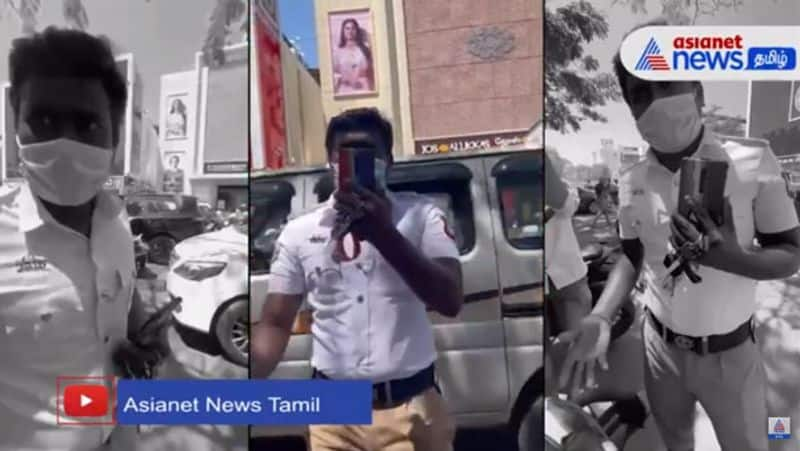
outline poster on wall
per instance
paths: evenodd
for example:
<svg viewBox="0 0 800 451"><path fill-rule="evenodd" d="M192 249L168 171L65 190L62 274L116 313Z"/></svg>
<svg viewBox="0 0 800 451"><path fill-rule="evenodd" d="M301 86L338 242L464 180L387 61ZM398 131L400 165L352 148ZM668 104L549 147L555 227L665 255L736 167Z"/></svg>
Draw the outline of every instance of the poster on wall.
<svg viewBox="0 0 800 451"><path fill-rule="evenodd" d="M282 75L280 56L280 40L278 31L265 16L264 12L256 8L254 25L256 37L256 47L258 67L259 94L261 115L261 125L264 143L265 169L280 169L285 165L286 145L286 130L284 118Z"/></svg>
<svg viewBox="0 0 800 451"><path fill-rule="evenodd" d="M331 56L332 87L335 97L366 95L377 93L373 45L374 40L372 15L369 9L362 10L338 11L329 13L328 19Z"/></svg>
<svg viewBox="0 0 800 451"><path fill-rule="evenodd" d="M164 128L165 132L165 140L186 140L188 135L187 131L189 114L188 107L189 103L188 98L188 93L166 95L164 108L166 112Z"/></svg>
<svg viewBox="0 0 800 451"><path fill-rule="evenodd" d="M163 184L162 189L164 192L179 193L183 193L186 155L184 152L166 152L164 155L164 161Z"/></svg>

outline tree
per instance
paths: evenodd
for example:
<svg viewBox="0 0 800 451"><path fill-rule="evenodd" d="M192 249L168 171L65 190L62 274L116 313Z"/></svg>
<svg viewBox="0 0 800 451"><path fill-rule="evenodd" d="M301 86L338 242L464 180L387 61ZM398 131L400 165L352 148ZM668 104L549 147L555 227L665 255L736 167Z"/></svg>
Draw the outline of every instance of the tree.
<svg viewBox="0 0 800 451"><path fill-rule="evenodd" d="M608 100L619 100L620 94L616 79L609 73L598 73L599 63L597 59L585 53L585 45L596 39L605 39L608 33L608 24L604 16L595 9L588 1L580 0L554 10L545 7L545 52L548 63L544 65L545 71L545 110L547 114L546 127L563 133L580 131L581 122L588 120L602 122L606 122L606 118L598 112L597 108L605 105Z"/></svg>
<svg viewBox="0 0 800 451"><path fill-rule="evenodd" d="M721 10L730 9L736 10L739 7L744 5L745 0L660 0L661 8L661 14L669 19L676 25L694 25L701 16L712 16ZM612 0L612 5L619 5L628 6L634 13L641 14L647 14L648 12L646 5L648 0Z"/></svg>
<svg viewBox="0 0 800 451"><path fill-rule="evenodd" d="M249 33L249 19L247 16L247 6L244 0L218 0L210 16L210 23L202 49L203 58L206 64L212 67L217 67L225 64L225 54L223 49L229 36L232 34L234 25L242 20L241 29L244 33Z"/></svg>
<svg viewBox="0 0 800 451"><path fill-rule="evenodd" d="M234 30L235 24L242 22L240 28L244 33L249 33L249 21L247 15L247 6L244 0L218 0L210 16L208 30L203 44L201 48L205 62L210 66L217 67L225 63L225 57L223 49ZM33 34L38 28L38 16L41 10L42 0L0 0L0 18L5 17L7 12L11 11L21 21L22 34ZM89 25L89 17L81 0L62 0L62 14L68 28L86 30Z"/></svg>
<svg viewBox="0 0 800 451"><path fill-rule="evenodd" d="M41 10L42 0L0 0L0 18L4 17L8 11L11 11L17 16L21 23L22 34L31 34L35 32L38 26L38 16ZM62 5L62 14L68 28L83 30L88 28L89 23L85 8L81 0L63 0Z"/></svg>
<svg viewBox="0 0 800 451"><path fill-rule="evenodd" d="M554 170L559 174L563 174L570 169L571 166L573 166L572 162L560 156L558 152L554 147L546 146L545 150Z"/></svg>
<svg viewBox="0 0 800 451"><path fill-rule="evenodd" d="M718 134L730 136L735 136L744 137L746 134L745 126L747 121L741 116L731 116L719 113L722 107L715 105L711 105L706 110L703 115L706 126L713 131Z"/></svg>

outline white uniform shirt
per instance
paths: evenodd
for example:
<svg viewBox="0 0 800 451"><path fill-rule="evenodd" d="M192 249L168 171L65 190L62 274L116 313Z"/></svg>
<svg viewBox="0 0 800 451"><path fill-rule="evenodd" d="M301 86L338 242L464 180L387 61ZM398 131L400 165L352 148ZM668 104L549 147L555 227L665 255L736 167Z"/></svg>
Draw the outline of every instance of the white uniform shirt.
<svg viewBox="0 0 800 451"><path fill-rule="evenodd" d="M57 395L56 384L58 376L113 376L109 351L116 340L125 337L134 280L133 244L128 225L119 218L121 204L111 195L103 192L97 199L90 239L56 222L32 195L26 184L11 188L0 188L0 451L91 450L102 444L111 432L111 427L85 426L58 426L56 417ZM70 422L87 420L65 418L62 409L59 420Z"/></svg>
<svg viewBox="0 0 800 451"><path fill-rule="evenodd" d="M335 214L332 200L319 208L288 223L278 239L272 264L268 289L270 293L307 294L307 300L313 311L312 335L313 339L312 365L333 379L369 379L376 383L408 377L432 364L437 356L432 329L425 306L375 248L363 241L360 256L352 261L340 264L332 263L330 236ZM399 232L429 258L459 258L459 252L448 228L443 211L423 196L409 193L394 193L389 196L393 206L393 220Z"/></svg>
<svg viewBox="0 0 800 451"><path fill-rule="evenodd" d="M554 214L545 225L545 269L556 289L560 289L585 277L587 273L587 266L583 261L580 248L572 222L572 218L579 205L579 198L576 190L570 190L564 205L561 209L555 210Z"/></svg>
<svg viewBox="0 0 800 451"><path fill-rule="evenodd" d="M751 279L700 265L698 273L703 279L702 283L694 284L682 274L672 291L663 287L662 281L667 272L662 260L668 252L669 227L670 217L678 205L680 171L673 173L660 164L651 151L644 160L633 166L620 177L620 209L619 214L621 239L639 239L644 247L643 275L647 288L643 301L665 325L676 332L693 336L703 336L728 333L747 320L756 310L756 281ZM725 191L731 202L739 243L746 249L753 249L755 233L777 233L791 229L799 225L794 205L788 194L776 157L768 147L743 139L721 143L711 132L707 131L695 156L728 161L729 167Z"/></svg>

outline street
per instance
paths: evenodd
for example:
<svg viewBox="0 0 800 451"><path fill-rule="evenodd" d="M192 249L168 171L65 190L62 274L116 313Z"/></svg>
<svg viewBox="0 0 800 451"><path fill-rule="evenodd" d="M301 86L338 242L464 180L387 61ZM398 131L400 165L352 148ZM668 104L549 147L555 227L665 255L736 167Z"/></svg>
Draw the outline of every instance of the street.
<svg viewBox="0 0 800 451"><path fill-rule="evenodd" d="M771 416L792 418L794 425L800 422L800 392L797 388L797 382L800 377L800 273L789 279L759 283L757 294L759 308L756 313L757 335L763 356L768 382L768 411ZM591 228L592 216L574 216L573 224L581 246L596 243L614 246L619 242L611 227L607 227L604 219L599 220L595 227ZM702 408L698 404L695 428L696 451L720 451L712 425ZM625 451L666 451L660 440L651 416L644 429L631 438ZM797 437L797 426L793 426L795 433L791 440L770 442L770 451L800 451L800 441ZM764 434L767 434L767 418L763 418ZM615 221L616 217L612 216L611 221Z"/></svg>
<svg viewBox="0 0 800 451"><path fill-rule="evenodd" d="M200 426L142 426L134 446L124 451L218 451L222 450L243 451L247 449L248 427L218 425L204 425ZM169 342L172 353L160 370L157 377L161 379L200 379L204 378L225 379L248 378L248 370L230 363L219 356L213 356L196 351L186 346L175 330L171 329L169 333ZM165 274L166 266L149 265L150 269L158 275L158 279L150 280L138 279L137 288L146 306L153 311L167 302Z"/></svg>

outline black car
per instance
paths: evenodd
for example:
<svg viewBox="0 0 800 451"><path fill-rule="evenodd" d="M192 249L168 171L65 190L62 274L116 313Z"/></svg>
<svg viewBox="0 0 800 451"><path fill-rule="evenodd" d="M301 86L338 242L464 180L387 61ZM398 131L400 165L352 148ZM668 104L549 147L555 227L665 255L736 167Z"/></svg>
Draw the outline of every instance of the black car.
<svg viewBox="0 0 800 451"><path fill-rule="evenodd" d="M162 265L167 265L172 251L176 243L190 237L204 232L203 216L198 206L197 198L192 196L154 193L155 194L137 194L128 196L125 200L127 213L130 221L131 230L134 236L140 235L149 248L148 258L151 262Z"/></svg>

